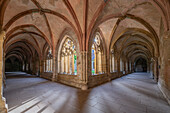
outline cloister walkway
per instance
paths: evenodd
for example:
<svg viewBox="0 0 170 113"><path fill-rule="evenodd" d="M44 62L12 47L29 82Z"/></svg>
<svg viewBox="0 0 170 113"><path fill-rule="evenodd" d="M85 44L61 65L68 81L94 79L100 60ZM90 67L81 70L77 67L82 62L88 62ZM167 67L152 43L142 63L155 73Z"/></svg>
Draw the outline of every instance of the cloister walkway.
<svg viewBox="0 0 170 113"><path fill-rule="evenodd" d="M8 77L6 83L8 84L4 90L4 95L7 100L7 102L9 109L8 113L170 113L170 107L160 91L155 81L151 79L149 73L135 73L116 79L112 81L96 87L85 91L50 81L23 73L15 73L8 73L7 75Z"/></svg>

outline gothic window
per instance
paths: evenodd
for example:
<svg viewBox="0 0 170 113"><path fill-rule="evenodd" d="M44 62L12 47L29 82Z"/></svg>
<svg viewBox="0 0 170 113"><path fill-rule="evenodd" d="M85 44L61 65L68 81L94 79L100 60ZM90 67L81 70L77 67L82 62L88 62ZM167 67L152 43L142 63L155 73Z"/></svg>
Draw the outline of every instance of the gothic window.
<svg viewBox="0 0 170 113"><path fill-rule="evenodd" d="M123 61L121 57L120 60L120 71L121 71L125 70L123 68Z"/></svg>
<svg viewBox="0 0 170 113"><path fill-rule="evenodd" d="M129 69L131 72L131 60L129 63Z"/></svg>
<svg viewBox="0 0 170 113"><path fill-rule="evenodd" d="M126 62L126 71L128 71L128 62Z"/></svg>
<svg viewBox="0 0 170 113"><path fill-rule="evenodd" d="M49 49L47 54L46 59L44 63L46 64L44 64L45 68L44 66L45 72L52 72L52 62L53 64L52 57L53 59L52 51L53 50Z"/></svg>
<svg viewBox="0 0 170 113"><path fill-rule="evenodd" d="M93 41L91 48L91 69L92 75L100 74L104 73L103 70L102 63L103 53L103 49L101 43L101 41L99 35L96 35Z"/></svg>
<svg viewBox="0 0 170 113"><path fill-rule="evenodd" d="M116 70L116 65L114 53L114 52L113 48L111 51L110 60L110 72L115 72Z"/></svg>
<svg viewBox="0 0 170 113"><path fill-rule="evenodd" d="M60 55L60 61L61 59L60 64L60 73L63 74L77 75L77 54L75 46L73 42L70 38L67 38L62 46L61 52Z"/></svg>

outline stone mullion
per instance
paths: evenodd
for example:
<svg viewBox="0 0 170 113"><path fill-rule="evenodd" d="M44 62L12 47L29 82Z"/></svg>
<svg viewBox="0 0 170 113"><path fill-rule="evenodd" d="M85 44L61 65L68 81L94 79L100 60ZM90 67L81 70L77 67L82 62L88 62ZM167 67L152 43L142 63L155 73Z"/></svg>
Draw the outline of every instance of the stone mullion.
<svg viewBox="0 0 170 113"><path fill-rule="evenodd" d="M60 58L59 62L58 60L60 70L59 68L58 72L59 71L58 73L63 73L62 70L63 72L62 65L62 59L63 59L61 54Z"/></svg>
<svg viewBox="0 0 170 113"><path fill-rule="evenodd" d="M114 67L115 69L115 61L114 54L112 54L112 72L116 71L115 70Z"/></svg>
<svg viewBox="0 0 170 113"><path fill-rule="evenodd" d="M68 75L70 72L70 58L69 60L70 56L70 55L67 56L67 60L68 66L67 64L68 68L67 67L68 70Z"/></svg>
<svg viewBox="0 0 170 113"><path fill-rule="evenodd" d="M112 72L112 52L110 55L110 72Z"/></svg>
<svg viewBox="0 0 170 113"><path fill-rule="evenodd" d="M98 69L97 64L97 54L98 54L95 50L95 74L99 74L98 73L97 67Z"/></svg>
<svg viewBox="0 0 170 113"><path fill-rule="evenodd" d="M74 74L74 54L72 54L72 74Z"/></svg>
<svg viewBox="0 0 170 113"><path fill-rule="evenodd" d="M66 72L66 62L65 58L66 56L64 54L64 75Z"/></svg>
<svg viewBox="0 0 170 113"><path fill-rule="evenodd" d="M102 74L103 70L104 65L103 67L102 56L103 56L101 52L99 52L99 55L100 59L99 57L100 62L99 69L101 72Z"/></svg>

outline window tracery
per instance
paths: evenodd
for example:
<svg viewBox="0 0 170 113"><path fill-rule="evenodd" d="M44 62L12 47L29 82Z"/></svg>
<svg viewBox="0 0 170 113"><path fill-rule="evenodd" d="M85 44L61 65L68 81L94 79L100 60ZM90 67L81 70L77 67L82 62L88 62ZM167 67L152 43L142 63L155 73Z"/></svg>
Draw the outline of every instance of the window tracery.
<svg viewBox="0 0 170 113"><path fill-rule="evenodd" d="M96 35L94 39L93 43L91 47L91 63L92 71L91 69L92 75L100 74L104 73L103 70L103 66L102 68L103 65L102 64L103 50L101 43L100 36L98 35Z"/></svg>
<svg viewBox="0 0 170 113"><path fill-rule="evenodd" d="M60 57L61 61L60 67L61 65L60 69L60 73L63 74L77 75L77 54L75 46L73 42L70 38L67 38L62 46L61 52L60 55L61 53Z"/></svg>
<svg viewBox="0 0 170 113"><path fill-rule="evenodd" d="M53 62L53 58L52 51L53 50L49 49L47 54L46 59L44 63L46 63L44 65L45 67L44 68L45 72L52 72L52 69L53 65L52 67Z"/></svg>
<svg viewBox="0 0 170 113"><path fill-rule="evenodd" d="M114 54L115 56L114 51L115 50L111 49L110 62L110 72L115 72L116 71L115 67L116 69L115 65L116 61L115 63L115 58Z"/></svg>
<svg viewBox="0 0 170 113"><path fill-rule="evenodd" d="M123 64L124 66L122 58L120 58L120 71L123 71L124 69L124 67Z"/></svg>

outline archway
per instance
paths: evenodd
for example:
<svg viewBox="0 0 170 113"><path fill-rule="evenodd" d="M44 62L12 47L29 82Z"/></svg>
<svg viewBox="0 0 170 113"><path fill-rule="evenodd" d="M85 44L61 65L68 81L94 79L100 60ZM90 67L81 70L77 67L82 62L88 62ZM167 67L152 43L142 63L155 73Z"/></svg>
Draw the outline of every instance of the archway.
<svg viewBox="0 0 170 113"><path fill-rule="evenodd" d="M135 72L147 72L147 61L143 58L138 58L140 59L136 60L135 65Z"/></svg>
<svg viewBox="0 0 170 113"><path fill-rule="evenodd" d="M11 57L5 60L5 72L11 72L22 71L22 62L16 57Z"/></svg>

